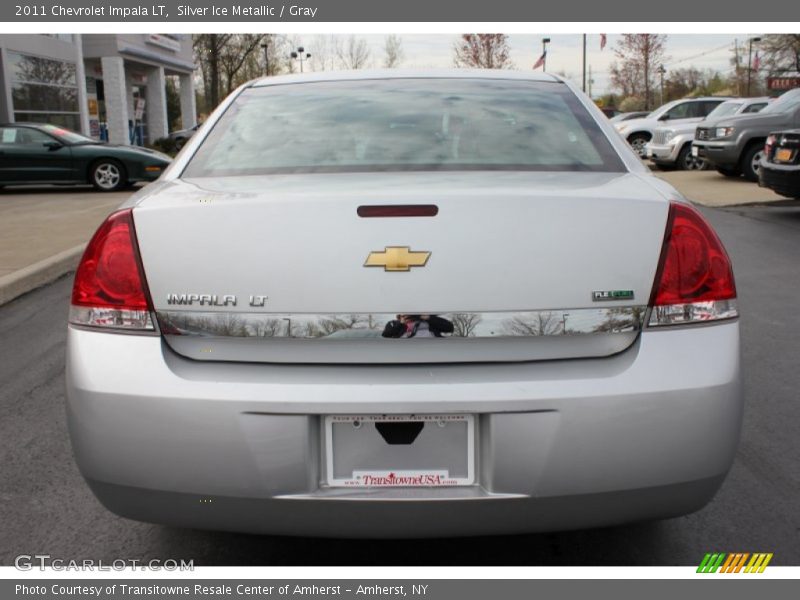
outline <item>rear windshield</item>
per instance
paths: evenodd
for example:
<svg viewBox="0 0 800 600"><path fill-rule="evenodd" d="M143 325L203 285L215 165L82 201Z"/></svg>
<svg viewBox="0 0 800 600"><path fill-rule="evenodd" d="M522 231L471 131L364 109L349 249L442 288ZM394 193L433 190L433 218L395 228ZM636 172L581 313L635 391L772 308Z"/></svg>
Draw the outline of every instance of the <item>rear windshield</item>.
<svg viewBox="0 0 800 600"><path fill-rule="evenodd" d="M477 79L385 79L277 85L249 88L242 93L220 119L187 166L182 176L191 177L282 173L453 170L623 171L622 163L603 132L567 86L562 83Z"/></svg>

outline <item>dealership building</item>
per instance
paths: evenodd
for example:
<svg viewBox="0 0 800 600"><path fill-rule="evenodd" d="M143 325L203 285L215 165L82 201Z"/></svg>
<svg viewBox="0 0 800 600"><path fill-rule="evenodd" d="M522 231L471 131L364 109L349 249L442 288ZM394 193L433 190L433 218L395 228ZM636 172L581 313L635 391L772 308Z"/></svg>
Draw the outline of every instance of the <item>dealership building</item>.
<svg viewBox="0 0 800 600"><path fill-rule="evenodd" d="M0 35L0 122L40 122L57 124L79 131L88 136L118 144L147 144L168 134L167 103L167 78L173 78L180 100L181 129L195 126L196 117L191 36L169 34L121 34L117 35L44 34L40 35Z"/></svg>

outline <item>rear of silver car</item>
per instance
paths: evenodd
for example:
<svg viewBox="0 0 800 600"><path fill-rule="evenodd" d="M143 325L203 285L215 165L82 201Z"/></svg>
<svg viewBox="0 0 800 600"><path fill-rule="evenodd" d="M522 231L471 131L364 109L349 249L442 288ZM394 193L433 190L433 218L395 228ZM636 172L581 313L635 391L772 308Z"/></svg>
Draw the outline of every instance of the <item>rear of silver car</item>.
<svg viewBox="0 0 800 600"><path fill-rule="evenodd" d="M68 340L68 416L77 463L98 498L112 511L131 518L180 526L277 534L382 537L464 535L571 529L674 516L697 510L713 497L733 460L741 417L738 325L731 267L718 239L692 208L671 198L669 189L626 166L636 161L584 101L557 79L481 73L468 76L349 78L339 81L294 83L280 78L247 89L214 117L203 140L192 140L172 171L100 228L77 272ZM340 134L334 156L280 106L283 96L311 124L323 112ZM261 114L278 139L266 148L262 130L251 137L247 113ZM404 144L417 142L422 131L432 133L428 148L404 156ZM511 164L497 144L511 145L513 155L538 158ZM402 157L403 169L380 161L387 151ZM434 96L442 112L414 109ZM363 100L356 115L342 107L355 105L349 93ZM253 168L267 158L271 171ZM293 165L271 168L286 157ZM288 126L293 139L279 139Z"/></svg>

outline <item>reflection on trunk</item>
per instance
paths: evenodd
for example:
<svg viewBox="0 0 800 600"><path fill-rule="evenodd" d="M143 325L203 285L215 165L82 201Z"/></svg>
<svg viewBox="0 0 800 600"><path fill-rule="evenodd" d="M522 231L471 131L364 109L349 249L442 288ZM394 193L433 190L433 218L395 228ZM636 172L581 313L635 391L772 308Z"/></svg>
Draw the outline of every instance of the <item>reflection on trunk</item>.
<svg viewBox="0 0 800 600"><path fill-rule="evenodd" d="M563 318L555 313L547 311L542 311L523 316L516 316L508 320L503 323L503 328L507 335L512 336L532 336L553 335L565 332L565 323Z"/></svg>
<svg viewBox="0 0 800 600"><path fill-rule="evenodd" d="M166 335L226 337L288 338L305 339L329 339L380 338L385 324L397 319L398 314L382 313L352 314L272 314L237 312L158 311L157 317L161 332ZM592 309L483 313L474 312L444 313L437 315L452 324L453 332L448 334L449 328L441 328L442 337L478 339L482 338L537 337L545 336L617 334L640 331L647 310L646 306L630 306Z"/></svg>
<svg viewBox="0 0 800 600"><path fill-rule="evenodd" d="M453 325L454 329L452 335L454 337L470 337L474 335L476 327L478 326L481 321L481 316L475 313L453 313L449 318Z"/></svg>

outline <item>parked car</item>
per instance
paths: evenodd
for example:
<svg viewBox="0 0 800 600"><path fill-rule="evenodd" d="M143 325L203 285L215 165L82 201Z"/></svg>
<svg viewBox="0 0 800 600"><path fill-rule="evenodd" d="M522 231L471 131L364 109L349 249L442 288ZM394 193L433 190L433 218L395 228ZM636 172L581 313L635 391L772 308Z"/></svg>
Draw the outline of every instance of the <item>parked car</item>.
<svg viewBox="0 0 800 600"><path fill-rule="evenodd" d="M697 126L702 124L702 120L699 124L689 123L679 125L659 127L655 131L652 139L645 145L645 155L657 166L663 168L677 168L681 170L702 170L708 167L705 160L693 155L691 148ZM766 96L759 98L739 98L725 101L718 105L704 120L711 120L731 115L756 113L766 106L769 100Z"/></svg>
<svg viewBox="0 0 800 600"><path fill-rule="evenodd" d="M800 129L795 129L771 133L767 138L764 152L758 172L760 185L771 189L781 195L789 198L800 199Z"/></svg>
<svg viewBox="0 0 800 600"><path fill-rule="evenodd" d="M170 139L174 140L176 149L180 150L185 144L196 132L200 126L200 124L196 124L196 125L190 128L174 131L169 134Z"/></svg>
<svg viewBox="0 0 800 600"><path fill-rule="evenodd" d="M767 136L772 131L800 126L800 88L786 92L777 99L771 102L757 114L743 114L710 120L697 128L692 152L697 156L708 161L710 165L723 175L731 177L742 175L750 181L758 181L758 172Z"/></svg>
<svg viewBox="0 0 800 600"><path fill-rule="evenodd" d="M91 184L100 191L116 191L136 182L153 181L158 178L171 161L169 156L149 149L131 146L119 146L102 143L67 129L49 124L24 123L0 124L0 186L26 184Z"/></svg>
<svg viewBox="0 0 800 600"><path fill-rule="evenodd" d="M125 517L175 526L278 534L362 537L420 537L572 529L675 516L698 510L714 496L735 456L742 412L736 291L729 257L708 223L676 190L650 173L599 110L575 85L550 74L493 70L387 71L278 75L245 84L222 103L159 181L137 193L99 227L76 271L70 309L66 369L69 429L79 469L104 506ZM344 335L342 329L375 333Z"/></svg>
<svg viewBox="0 0 800 600"><path fill-rule="evenodd" d="M728 98L718 97L707 97L676 100L668 103L653 111L643 118L629 120L615 123L615 127L641 157L645 158L645 144L651 140L656 129L665 126L675 127L690 123L697 123L707 116L711 111Z"/></svg>
<svg viewBox="0 0 800 600"><path fill-rule="evenodd" d="M612 117L610 120L613 123L621 122L630 120L635 119L643 118L647 116L652 111L634 111L628 112L620 113Z"/></svg>

